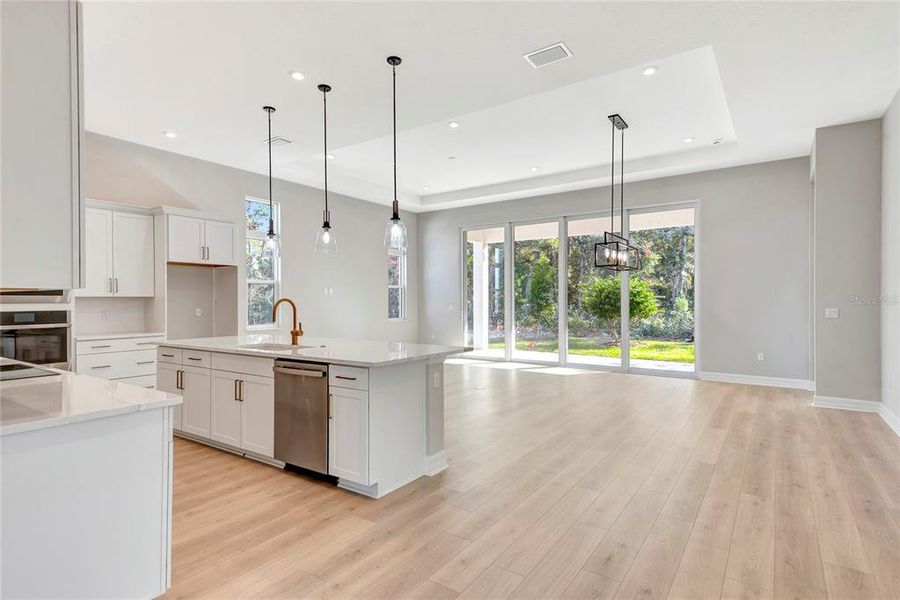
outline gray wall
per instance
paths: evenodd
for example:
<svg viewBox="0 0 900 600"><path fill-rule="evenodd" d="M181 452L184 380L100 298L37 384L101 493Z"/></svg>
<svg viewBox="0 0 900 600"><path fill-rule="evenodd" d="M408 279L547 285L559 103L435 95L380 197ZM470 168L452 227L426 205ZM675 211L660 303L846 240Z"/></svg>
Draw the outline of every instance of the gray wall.
<svg viewBox="0 0 900 600"><path fill-rule="evenodd" d="M629 208L699 200L701 228L699 246L701 276L699 321L701 326L700 367L701 371L810 380L810 222L809 160L805 157L626 184L626 204ZM422 342L461 343L460 228L504 222L590 213L606 208L609 187L419 214L420 264L419 331ZM757 361L757 352L765 352L766 361Z"/></svg>
<svg viewBox="0 0 900 600"><path fill-rule="evenodd" d="M815 141L815 355L817 396L874 401L880 400L880 309L877 302L880 290L881 267L881 119L817 129ZM840 319L824 319L825 308L840 309Z"/></svg>
<svg viewBox="0 0 900 600"><path fill-rule="evenodd" d="M882 158L881 273L881 295L884 301L881 307L881 337L882 397L887 407L900 417L900 92L898 92L883 119L882 136Z"/></svg>
<svg viewBox="0 0 900 600"><path fill-rule="evenodd" d="M336 194L329 196L332 221L338 240L338 253L325 256L314 251L315 232L321 226L322 190L276 179L273 195L282 206L282 294L297 300L305 333L314 336L413 341L417 339L417 299L418 282L416 214L402 212L410 233L408 265L409 307L406 322L392 322L387 320L386 251L383 245L383 227L390 215L390 207ZM243 223L243 202L246 195L262 198L269 196L267 178L257 174L96 134L88 133L85 152L85 197L150 207L165 205L192 208L229 217L238 223ZM241 292L238 296L239 331L246 325L246 297ZM245 264L238 264L238 284L242 292L246 278ZM327 296L322 292L326 287L334 289L334 294ZM238 241L242 249L244 241L242 234Z"/></svg>

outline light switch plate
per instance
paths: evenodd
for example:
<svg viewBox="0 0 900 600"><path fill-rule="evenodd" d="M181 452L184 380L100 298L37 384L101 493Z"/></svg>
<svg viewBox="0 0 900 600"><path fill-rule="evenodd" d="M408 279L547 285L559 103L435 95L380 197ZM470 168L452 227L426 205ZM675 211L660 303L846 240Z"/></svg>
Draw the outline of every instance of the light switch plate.
<svg viewBox="0 0 900 600"><path fill-rule="evenodd" d="M840 308L825 308L825 319L840 319Z"/></svg>

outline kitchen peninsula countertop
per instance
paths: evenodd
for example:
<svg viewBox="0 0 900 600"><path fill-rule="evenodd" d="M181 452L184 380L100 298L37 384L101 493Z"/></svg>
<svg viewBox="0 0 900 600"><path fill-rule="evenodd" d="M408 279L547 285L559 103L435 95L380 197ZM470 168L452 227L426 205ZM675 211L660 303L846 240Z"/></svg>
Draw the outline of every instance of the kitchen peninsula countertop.
<svg viewBox="0 0 900 600"><path fill-rule="evenodd" d="M114 381L52 369L56 375L0 382L0 436L8 435L96 419L176 405L182 402L181 396ZM20 362L2 358L3 364Z"/></svg>
<svg viewBox="0 0 900 600"><path fill-rule="evenodd" d="M291 344L290 336L281 334L248 334L244 335L161 341L161 346L194 350L236 354L250 356L293 359L361 367L375 367L413 362L458 354L465 351L464 347L398 342L302 337L296 349L277 349L253 346L261 344Z"/></svg>

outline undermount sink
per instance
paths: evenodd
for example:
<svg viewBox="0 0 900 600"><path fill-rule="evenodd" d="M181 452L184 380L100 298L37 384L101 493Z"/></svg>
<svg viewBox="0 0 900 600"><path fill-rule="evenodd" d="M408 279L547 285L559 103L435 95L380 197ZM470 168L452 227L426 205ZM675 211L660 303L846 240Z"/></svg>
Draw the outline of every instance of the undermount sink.
<svg viewBox="0 0 900 600"><path fill-rule="evenodd" d="M273 343L258 343L256 344L250 344L238 346L242 348L273 351L294 350L310 348L315 347L313 346L296 345Z"/></svg>

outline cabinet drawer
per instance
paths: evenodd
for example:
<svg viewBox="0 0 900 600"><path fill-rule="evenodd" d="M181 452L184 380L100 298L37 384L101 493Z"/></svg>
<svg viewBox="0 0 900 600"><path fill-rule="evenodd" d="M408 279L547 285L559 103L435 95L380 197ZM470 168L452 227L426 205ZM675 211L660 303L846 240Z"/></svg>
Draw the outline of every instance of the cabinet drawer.
<svg viewBox="0 0 900 600"><path fill-rule="evenodd" d="M188 366L208 368L210 367L210 359L211 353L209 352L190 350L183 350L182 355L183 360L182 364Z"/></svg>
<svg viewBox="0 0 900 600"><path fill-rule="evenodd" d="M116 379L156 374L156 353L153 349L127 352L98 354L79 356L77 363L77 373L91 375L108 379Z"/></svg>
<svg viewBox="0 0 900 600"><path fill-rule="evenodd" d="M182 364L182 349L160 346L157 350L158 361L164 363L178 364L178 365Z"/></svg>
<svg viewBox="0 0 900 600"><path fill-rule="evenodd" d="M127 351L135 350L152 349L164 340L164 336L157 336L153 337L121 338L114 339L79 341L76 342L76 354L81 355Z"/></svg>
<svg viewBox="0 0 900 600"><path fill-rule="evenodd" d="M156 385L156 375L142 375L144 376L131 377L116 379L117 382L126 383L149 389L155 389Z"/></svg>
<svg viewBox="0 0 900 600"><path fill-rule="evenodd" d="M270 378L274 377L273 366L274 368L274 359L254 357L239 355L220 353L211 353L211 368L215 370L226 371L244 374L256 375Z"/></svg>
<svg viewBox="0 0 900 600"><path fill-rule="evenodd" d="M329 365L329 385L331 386L360 390L368 390L368 369L363 368L338 365Z"/></svg>

